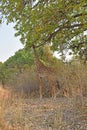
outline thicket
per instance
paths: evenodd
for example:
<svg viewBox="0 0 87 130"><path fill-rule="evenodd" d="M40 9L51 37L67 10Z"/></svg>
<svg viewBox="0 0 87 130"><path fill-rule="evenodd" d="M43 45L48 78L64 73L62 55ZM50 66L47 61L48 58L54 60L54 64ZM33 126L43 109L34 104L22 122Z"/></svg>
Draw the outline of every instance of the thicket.
<svg viewBox="0 0 87 130"><path fill-rule="evenodd" d="M6 62L2 63L0 63L0 81L3 86L11 89L19 94L23 94L25 96L39 96L39 85L37 77L35 68L33 52L31 50L27 50L23 49L24 50L19 50L15 55L9 58ZM67 91L68 96L82 95L80 94L82 94L86 96L87 90L87 79L86 81L87 73L87 67L86 63L85 66L79 59L77 60L72 60L72 62L63 62L63 61L56 58L53 55L49 48L49 47L45 46L44 49L39 48L38 53L39 54L41 61L46 65L55 68L57 73L56 74L57 82L58 80L61 90L58 96L65 96L62 90L65 90L65 92ZM51 95L51 89L49 84L47 80L44 77L43 82L43 96L46 97L50 97Z"/></svg>

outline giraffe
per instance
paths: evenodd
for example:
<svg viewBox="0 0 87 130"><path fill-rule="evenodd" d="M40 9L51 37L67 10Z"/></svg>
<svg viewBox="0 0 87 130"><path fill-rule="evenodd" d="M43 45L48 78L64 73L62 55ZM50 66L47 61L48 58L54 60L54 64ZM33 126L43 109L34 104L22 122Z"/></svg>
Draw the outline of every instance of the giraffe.
<svg viewBox="0 0 87 130"><path fill-rule="evenodd" d="M56 71L54 69L46 66L40 61L38 54L37 54L35 45L33 45L34 59L36 67L36 71L39 83L39 87L40 99L42 99L42 85L43 87L42 79L45 77L47 77L50 84L52 88L52 98L56 98L56 94L57 88L58 87L59 90L60 88L58 81L56 82L54 81L56 81L55 78L56 73L55 75ZM56 85L54 84L56 83ZM57 87L55 86L57 85Z"/></svg>

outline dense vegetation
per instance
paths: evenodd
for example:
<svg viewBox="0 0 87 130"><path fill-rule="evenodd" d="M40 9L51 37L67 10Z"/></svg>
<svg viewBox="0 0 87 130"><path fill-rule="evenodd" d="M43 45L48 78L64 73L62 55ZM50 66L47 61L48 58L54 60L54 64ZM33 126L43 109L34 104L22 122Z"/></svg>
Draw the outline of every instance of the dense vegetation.
<svg viewBox="0 0 87 130"><path fill-rule="evenodd" d="M9 58L6 62L2 63L0 63L0 81L4 88L5 87L10 88L14 90L19 93L24 92L27 97L27 95L31 95L35 96L38 95L39 97L39 90L38 92L39 87L37 78L35 68L33 53L31 50L22 49L15 53L15 55ZM61 86L61 90L64 89L66 89L69 93L70 95L74 93L75 94L76 94L79 88L80 92L81 94L82 92L85 96L87 92L87 85L86 81L87 73L87 66L83 64L83 63L81 60L73 59L69 62L61 62L63 61L56 58L55 58L49 48L49 46L47 50L47 45L45 48L44 46L43 52L41 47L38 51L39 56L40 55L41 60L46 66L50 66L54 68L56 68L56 76L60 86ZM43 79L44 89L43 95L46 96L50 96L51 92L51 91L48 84L45 79ZM62 90L59 94L59 95L64 96L62 92Z"/></svg>
<svg viewBox="0 0 87 130"><path fill-rule="evenodd" d="M58 71L58 79L61 85L61 86L70 88L74 86L82 87L86 86L85 82L86 76L86 64L84 67L80 61L81 57L84 61L85 64L87 60L87 33L86 35L87 29L87 1L85 0L65 0L67 1L61 0L18 0L1 0L0 3L0 22L1 24L4 20L8 24L12 22L15 23L14 29L15 27L16 32L15 36L20 36L20 40L24 45L24 49L18 52L12 57L3 64L1 62L0 66L1 70L0 77L2 85L7 84L11 84L9 85L16 84L14 85L19 86L21 85L16 85L17 83L26 86L28 86L33 83L30 83L35 80L36 83L35 72L34 70L35 66L33 61L33 57L32 46L35 45L38 49L38 53L40 57L40 58L44 64L52 67L56 67L56 71ZM52 53L49 53L48 48L47 46L44 50L44 45L48 45L52 51L56 51L61 54L62 60L63 61L65 61L65 57L67 52L74 55L74 57L77 57L78 63L76 60L73 66L71 63L71 65L64 63L63 63L52 56ZM78 78L79 82L73 82L76 80L77 81ZM26 80L27 80L26 84L28 84L28 85L24 85ZM71 84L75 83L75 85ZM30 81L28 80L31 79Z"/></svg>

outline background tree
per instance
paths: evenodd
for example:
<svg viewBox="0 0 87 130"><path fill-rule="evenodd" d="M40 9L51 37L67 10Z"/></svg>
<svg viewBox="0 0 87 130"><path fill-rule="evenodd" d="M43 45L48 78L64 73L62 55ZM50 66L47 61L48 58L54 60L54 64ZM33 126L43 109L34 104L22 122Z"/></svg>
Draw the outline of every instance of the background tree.
<svg viewBox="0 0 87 130"><path fill-rule="evenodd" d="M17 68L20 73L22 73L26 67L31 67L34 61L33 62L33 57L32 53L33 53L31 49L25 50L27 49L22 49L18 51L17 51L14 56L10 57L4 64L9 68L13 68L16 69Z"/></svg>

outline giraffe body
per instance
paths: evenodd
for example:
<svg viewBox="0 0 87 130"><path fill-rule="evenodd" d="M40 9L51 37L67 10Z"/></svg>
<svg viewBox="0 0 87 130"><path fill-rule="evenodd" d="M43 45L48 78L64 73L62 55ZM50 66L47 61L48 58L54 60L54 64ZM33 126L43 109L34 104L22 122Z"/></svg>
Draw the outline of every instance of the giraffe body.
<svg viewBox="0 0 87 130"><path fill-rule="evenodd" d="M42 98L42 89L43 83L42 82L42 78L45 78L43 77L47 78L51 87L52 93L52 98L56 98L56 92L57 90L55 84L55 73L54 69L46 66L41 62L36 51L35 45L34 47L33 45L34 55L35 60L36 70L37 74L39 83L39 88L40 98Z"/></svg>

